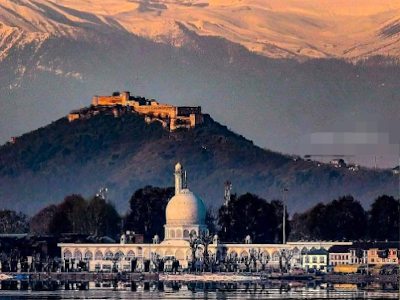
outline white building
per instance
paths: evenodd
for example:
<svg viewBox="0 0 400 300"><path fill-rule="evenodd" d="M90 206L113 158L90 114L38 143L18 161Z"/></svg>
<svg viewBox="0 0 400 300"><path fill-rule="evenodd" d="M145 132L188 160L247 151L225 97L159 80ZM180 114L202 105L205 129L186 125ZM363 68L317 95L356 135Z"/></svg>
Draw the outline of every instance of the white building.
<svg viewBox="0 0 400 300"><path fill-rule="evenodd" d="M306 253L305 254L302 258L302 266L306 271L313 270L325 272L327 271L328 261L328 253L326 250L322 249L318 249L314 250L311 250Z"/></svg>
<svg viewBox="0 0 400 300"><path fill-rule="evenodd" d="M197 236L209 232L205 223L206 208L202 200L188 189L186 181L186 174L179 162L175 167L175 194L170 200L166 208L165 239L160 242L158 236L154 236L153 243L127 243L126 235L122 235L120 243L108 244L84 244L60 243L61 253L65 268L76 268L84 263L90 271L133 270L134 264L136 270L143 270L145 261L154 261L155 257L167 260L176 259L182 268L187 268L192 256L190 244L190 236ZM327 249L334 245L351 245L347 242L290 242L286 244L253 244L249 236L243 244L220 243L217 236L214 236L212 243L208 247L209 255L217 260L233 258L240 263L255 257L257 258L256 268L260 269L262 265L274 268L279 268L281 261L287 259L292 267L302 265L302 254L312 249ZM201 261L203 254L204 248L201 244L196 251L196 255ZM319 261L320 266L327 264Z"/></svg>

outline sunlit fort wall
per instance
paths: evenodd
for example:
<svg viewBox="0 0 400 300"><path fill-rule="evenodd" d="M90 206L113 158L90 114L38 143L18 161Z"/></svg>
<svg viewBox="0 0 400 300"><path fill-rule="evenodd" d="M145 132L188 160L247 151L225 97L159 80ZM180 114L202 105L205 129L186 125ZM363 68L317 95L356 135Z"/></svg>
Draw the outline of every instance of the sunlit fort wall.
<svg viewBox="0 0 400 300"><path fill-rule="evenodd" d="M190 107L192 106L176 106L168 104L162 104L153 99L149 100L144 98L131 96L129 91L125 91L123 92L117 92L110 96L94 96L92 99L92 105L95 109L101 107L115 107L119 106L128 108L135 112L146 116L146 122L159 121L166 127L173 131L179 128L192 128L199 124L203 124L203 117L200 106ZM82 118L82 110L78 110L77 111L73 111L68 115L68 119L70 122Z"/></svg>

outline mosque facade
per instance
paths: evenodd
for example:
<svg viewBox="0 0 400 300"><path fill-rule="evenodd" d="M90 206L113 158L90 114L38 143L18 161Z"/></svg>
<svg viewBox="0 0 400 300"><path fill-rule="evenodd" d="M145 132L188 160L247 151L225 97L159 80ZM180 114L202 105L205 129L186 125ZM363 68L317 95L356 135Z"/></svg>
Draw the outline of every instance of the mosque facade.
<svg viewBox="0 0 400 300"><path fill-rule="evenodd" d="M121 271L144 270L146 261L150 262L150 268L155 268L154 262L157 258L165 261L166 269L171 261L178 261L181 268L187 268L193 256L193 237L204 236L210 236L205 222L206 214L206 208L204 202L187 187L186 173L178 162L174 170L175 184L175 194L169 201L166 208L166 223L164 227L164 240L160 241L158 235L154 236L152 243L130 243L128 237L131 233L127 232L121 236L120 243L106 244L60 243L61 255L65 269L77 269L83 262L89 271L107 271L116 270ZM234 259L239 262L248 260L250 256L257 258L257 264L266 265L270 268L279 268L284 255L291 267L302 267L302 255L310 250L324 249L326 250L335 245L351 245L351 242L333 242L329 241L303 242L290 242L283 244L254 244L248 235L243 244L231 243L221 243L217 235L210 238L207 249L209 256L216 261L223 260L227 258ZM204 256L205 246L200 244L194 249L196 260L200 262Z"/></svg>

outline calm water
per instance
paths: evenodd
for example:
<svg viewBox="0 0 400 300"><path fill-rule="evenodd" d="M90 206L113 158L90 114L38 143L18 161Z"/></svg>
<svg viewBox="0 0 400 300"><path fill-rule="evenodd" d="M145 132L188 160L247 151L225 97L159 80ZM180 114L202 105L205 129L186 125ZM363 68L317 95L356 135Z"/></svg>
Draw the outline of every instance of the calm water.
<svg viewBox="0 0 400 300"><path fill-rule="evenodd" d="M32 286L21 286L20 282L16 285L3 285L0 290L0 299L114 299L242 299L355 299L399 299L397 287L391 285L387 286L371 285L373 286L358 286L349 284L331 285L317 285L313 283L298 283L294 282L289 284L273 283L264 284L240 283L234 283L230 284L224 283L184 283L168 282L160 283L143 283L132 285L128 283L115 285L111 283L89 283L84 285L57 283L51 287L56 290L48 291L42 291L32 290Z"/></svg>

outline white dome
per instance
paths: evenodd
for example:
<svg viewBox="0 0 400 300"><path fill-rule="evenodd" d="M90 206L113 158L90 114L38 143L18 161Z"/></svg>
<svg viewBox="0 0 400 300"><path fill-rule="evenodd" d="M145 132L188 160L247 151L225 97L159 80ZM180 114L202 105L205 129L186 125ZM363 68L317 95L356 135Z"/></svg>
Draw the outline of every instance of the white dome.
<svg viewBox="0 0 400 300"><path fill-rule="evenodd" d="M189 225L193 224L204 225L205 223L206 209L204 204L202 200L196 196L190 191L188 189L184 189L178 194L172 197L168 204L166 208L166 225Z"/></svg>

